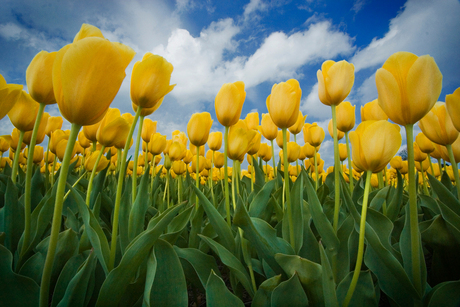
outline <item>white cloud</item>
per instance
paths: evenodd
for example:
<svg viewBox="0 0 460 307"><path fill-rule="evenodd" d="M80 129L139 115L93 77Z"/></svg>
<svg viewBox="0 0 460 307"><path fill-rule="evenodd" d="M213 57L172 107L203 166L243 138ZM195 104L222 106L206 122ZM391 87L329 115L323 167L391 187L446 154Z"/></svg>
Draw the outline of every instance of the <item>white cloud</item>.
<svg viewBox="0 0 460 307"><path fill-rule="evenodd" d="M323 120L327 118L330 118L331 114L331 107L323 104L319 99L318 92L318 82L312 88L310 92L306 97L301 100L300 109L303 113L308 115L307 119L308 118L314 118L318 119ZM305 89L304 92L305 94ZM326 127L327 129L327 124Z"/></svg>
<svg viewBox="0 0 460 307"><path fill-rule="evenodd" d="M366 68L373 68L381 64L392 54L398 51L408 51L418 55L429 54L434 57L444 76L444 81L458 83L460 79L458 72L460 68L459 62L451 60L458 58L458 51L460 48L460 20L458 17L460 14L460 2L456 0L409 0L405 5L403 11L390 21L388 32L381 38L374 38L368 46L355 54L351 60L354 63L356 72Z"/></svg>
<svg viewBox="0 0 460 307"><path fill-rule="evenodd" d="M329 22L323 22L312 25L306 30L288 35L282 32L275 32L269 35L255 52L249 57L234 55L238 42L234 37L240 33L241 28L234 24L233 20L228 18L213 23L201 32L199 37L193 37L186 29L178 29L173 32L166 45L160 45L152 51L163 56L175 66L171 82L178 84L171 95L177 99L179 103L186 104L213 100L220 87L225 83L240 80L244 81L247 88L254 87L264 82L279 82L294 77L301 78L302 76L299 70L306 65L316 63L321 60L351 53L354 49L349 36L345 33L334 30Z"/></svg>
<svg viewBox="0 0 460 307"><path fill-rule="evenodd" d="M246 5L244 7L244 11L243 15L244 15L246 19L249 15L258 11L263 11L267 9L267 3L261 0L250 0L250 2Z"/></svg>
<svg viewBox="0 0 460 307"><path fill-rule="evenodd" d="M366 3L366 1L364 0L355 0L355 1L351 10L356 14L363 8Z"/></svg>

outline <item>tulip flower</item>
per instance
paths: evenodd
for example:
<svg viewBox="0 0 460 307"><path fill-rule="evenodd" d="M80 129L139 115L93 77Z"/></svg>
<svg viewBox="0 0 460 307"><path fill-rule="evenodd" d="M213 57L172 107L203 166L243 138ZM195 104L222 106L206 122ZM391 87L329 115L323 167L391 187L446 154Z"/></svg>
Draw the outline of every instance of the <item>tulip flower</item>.
<svg viewBox="0 0 460 307"><path fill-rule="evenodd" d="M186 165L183 161L179 160L172 162L172 168L175 174L176 173L177 175L181 175L185 173L186 171Z"/></svg>
<svg viewBox="0 0 460 307"><path fill-rule="evenodd" d="M281 130L279 130L276 138L276 142L278 146L278 147L283 148L283 144L284 140L283 135L283 131ZM289 142L290 138L290 134L288 130L286 133L286 142Z"/></svg>
<svg viewBox="0 0 460 307"><path fill-rule="evenodd" d="M460 130L460 88L459 86L452 94L446 95L446 106L449 114L455 127L459 132Z"/></svg>
<svg viewBox="0 0 460 307"><path fill-rule="evenodd" d="M328 131L330 136L333 137L334 132L333 129L333 120L331 119L328 124ZM344 132L337 129L336 128L337 134L337 140L341 140L345 135L345 133Z"/></svg>
<svg viewBox="0 0 460 307"><path fill-rule="evenodd" d="M148 151L153 155L158 155L162 153L166 145L166 136L161 134L157 132L158 133L153 134L150 141L148 145Z"/></svg>
<svg viewBox="0 0 460 307"><path fill-rule="evenodd" d="M62 128L63 120L61 116L50 116L48 119L47 124L45 130L45 134L49 137L50 137L52 132L58 129L60 129Z"/></svg>
<svg viewBox="0 0 460 307"><path fill-rule="evenodd" d="M92 153L91 154L86 160L84 165L85 169L89 172L96 171L94 172L99 172L106 168L110 162L105 156L100 154L101 152L97 150ZM100 157L99 159L98 161L98 157Z"/></svg>
<svg viewBox="0 0 460 307"><path fill-rule="evenodd" d="M294 141L296 141L296 135L300 133L302 130L304 126L307 115L304 116L301 111L299 111L297 120L296 120L295 124L291 126L288 128L290 132L294 135Z"/></svg>
<svg viewBox="0 0 460 307"><path fill-rule="evenodd" d="M122 118L119 110L115 108L110 108L100 123L99 127L97 131L96 136L98 142L105 147L109 147L114 146L119 143L123 141L127 138L129 132L130 126L128 122L123 118Z"/></svg>
<svg viewBox="0 0 460 307"><path fill-rule="evenodd" d="M427 159L427 154L421 151L417 143L415 141L414 144L414 160L417 162L422 162ZM417 166L417 163L416 164Z"/></svg>
<svg viewBox="0 0 460 307"><path fill-rule="evenodd" d="M287 159L288 163L291 163L297 160L300 155L301 147L297 143L293 142L288 142L287 145ZM283 164L284 165L283 161L284 159L284 152L282 149L280 152L280 157L281 161Z"/></svg>
<svg viewBox="0 0 460 307"><path fill-rule="evenodd" d="M213 155L214 162L214 166L219 169L222 168L222 167L224 163L224 157L223 153L215 151Z"/></svg>
<svg viewBox="0 0 460 307"><path fill-rule="evenodd" d="M339 154L340 160L341 162L345 160L348 156L347 148L346 144L339 144Z"/></svg>
<svg viewBox="0 0 460 307"><path fill-rule="evenodd" d="M347 97L350 92L354 82L354 65L343 60L338 62L328 60L323 63L321 69L317 71L318 89L319 98L322 103L329 106L338 105Z"/></svg>
<svg viewBox="0 0 460 307"><path fill-rule="evenodd" d="M23 131L30 131L33 129L39 105L29 94L23 91L18 95L17 101L7 114L11 122L18 130Z"/></svg>
<svg viewBox="0 0 460 307"><path fill-rule="evenodd" d="M354 128L355 122L355 107L357 106L352 106L350 102L346 101L344 101L336 107L337 123L337 128L338 130L346 133L347 132Z"/></svg>
<svg viewBox="0 0 460 307"><path fill-rule="evenodd" d="M252 141L256 136L257 132L253 130L249 130L244 122L245 121L240 120L236 125L230 127L228 139L228 147L227 149L228 157L233 160L240 160L241 157L244 156L253 144Z"/></svg>
<svg viewBox="0 0 460 307"><path fill-rule="evenodd" d="M269 114L265 113L263 115L262 113L261 127L260 125L259 130L266 139L272 141L277 137L278 133L278 128L273 122Z"/></svg>
<svg viewBox="0 0 460 307"><path fill-rule="evenodd" d="M157 121L152 121L152 120L148 118L144 120L144 121L141 134L142 139L147 143L151 142L150 141L151 136L156 132L157 126Z"/></svg>
<svg viewBox="0 0 460 307"><path fill-rule="evenodd" d="M379 105L378 99L376 99L372 101L367 103L363 106L361 108L361 121L372 120L387 120L388 116Z"/></svg>
<svg viewBox="0 0 460 307"><path fill-rule="evenodd" d="M379 96L378 99L379 104L392 121L403 126L410 124L414 124L425 116L431 109L436 102L440 94L442 86L442 75L433 58L428 55L418 57L412 53L406 52L397 52L389 57L383 65L376 73L376 83Z"/></svg>
<svg viewBox="0 0 460 307"><path fill-rule="evenodd" d="M41 51L35 56L29 65L26 71L26 79L28 90L32 98L38 102L47 105L56 103L56 101L53 89L52 75L52 71L55 58L56 58L57 52L53 52L49 53L46 51Z"/></svg>
<svg viewBox="0 0 460 307"><path fill-rule="evenodd" d="M185 157L187 149L185 145L183 143L177 142L172 142L171 147L170 145L169 155L170 158L172 162L176 161L181 160Z"/></svg>
<svg viewBox="0 0 460 307"><path fill-rule="evenodd" d="M223 85L216 96L215 101L215 105L216 115L219 122L225 127L229 127L237 123L240 117L244 101L245 101L246 93L244 89L244 84L241 80L233 83L227 83Z"/></svg>
<svg viewBox="0 0 460 307"><path fill-rule="evenodd" d="M49 116L48 112L44 112L37 130L36 135L35 144L41 144L43 141L45 137L45 133ZM24 135L23 142L30 146L32 138L33 131L28 131L24 133Z"/></svg>
<svg viewBox="0 0 460 307"><path fill-rule="evenodd" d="M248 128L249 129L254 130L258 130L259 122L259 116L258 112L251 112L246 115L245 121Z"/></svg>
<svg viewBox="0 0 460 307"><path fill-rule="evenodd" d="M216 151L220 149L222 145L222 133L218 131L219 132L211 132L209 135L208 141L207 142L208 146L212 151Z"/></svg>
<svg viewBox="0 0 460 307"><path fill-rule="evenodd" d="M446 104L441 102L437 102L433 108L420 120L419 125L425 135L433 142L441 145L445 145L452 144L458 137L459 133L454 126L449 114L447 111Z"/></svg>
<svg viewBox="0 0 460 307"><path fill-rule="evenodd" d="M302 91L298 81L294 79L287 80L288 81L273 85L271 93L266 100L267 108L272 119L276 126L282 129L287 129L297 122L299 109Z"/></svg>
<svg viewBox="0 0 460 307"><path fill-rule="evenodd" d="M188 123L187 128L187 133L190 141L193 145L197 146L201 146L205 145L208 139L211 126L213 121L212 121L210 113L206 112L201 113L196 113L192 115Z"/></svg>
<svg viewBox="0 0 460 307"><path fill-rule="evenodd" d="M318 123L314 123L312 124L305 124L303 130L305 143L308 143L314 147L317 147L321 145L325 137L325 133L323 129L316 124Z"/></svg>
<svg viewBox="0 0 460 307"><path fill-rule="evenodd" d="M101 121L98 122L92 125L88 125L84 126L82 130L86 138L91 141L91 142L95 147L95 145L97 142L97 136L96 138L97 132L101 123ZM94 151L94 148L93 149Z"/></svg>
<svg viewBox="0 0 460 307"><path fill-rule="evenodd" d="M7 84L3 76L0 73L0 120L12 109L20 95L23 89L23 85L11 84Z"/></svg>
<svg viewBox="0 0 460 307"><path fill-rule="evenodd" d="M365 121L360 124L356 130L350 133L350 137L352 144L352 151L353 161L357 167L364 171L371 171L375 173L379 172L386 167L386 166L397 152L401 144L401 137L399 127L386 121Z"/></svg>

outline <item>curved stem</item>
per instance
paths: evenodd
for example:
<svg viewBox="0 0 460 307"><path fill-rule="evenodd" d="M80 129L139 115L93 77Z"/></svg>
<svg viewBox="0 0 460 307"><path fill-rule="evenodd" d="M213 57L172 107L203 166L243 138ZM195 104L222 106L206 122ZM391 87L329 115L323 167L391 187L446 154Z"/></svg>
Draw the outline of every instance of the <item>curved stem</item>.
<svg viewBox="0 0 460 307"><path fill-rule="evenodd" d="M277 169L275 161L274 147L273 140L271 140L272 157L273 164L274 178L276 187L277 189Z"/></svg>
<svg viewBox="0 0 460 307"><path fill-rule="evenodd" d="M59 179L56 193L56 197L49 243L41 281L40 294L40 306L43 307L48 306L49 302L49 294L51 275L58 241L58 237L61 225L63 202L64 204L64 195L69 167L75 142L81 126L74 124L72 124L70 133L60 171Z"/></svg>
<svg viewBox="0 0 460 307"><path fill-rule="evenodd" d="M340 200L340 184L339 180L340 172L340 161L338 143L337 129L336 110L336 104L331 106L332 113L333 129L334 151L334 172L335 192L334 197L335 199L333 225L334 231L336 234L337 232L339 220Z"/></svg>
<svg viewBox="0 0 460 307"><path fill-rule="evenodd" d="M283 127L282 131L283 135L283 148L284 170L285 191L286 195L286 207L288 215L290 242L292 247L295 248L295 241L293 223L292 209L291 205L290 196L289 175L288 168L289 166L287 156L288 158L287 139L287 129Z"/></svg>
<svg viewBox="0 0 460 307"><path fill-rule="evenodd" d="M16 183L18 170L19 162L19 156L21 152L21 149L25 132L24 131L20 131L19 137L15 153L13 161L12 172L12 179L13 183Z"/></svg>
<svg viewBox="0 0 460 307"><path fill-rule="evenodd" d="M366 173L366 180L364 194L363 199L361 216L360 223L359 239L357 259L352 279L343 304L344 307L348 306L352 297L358 281L360 273L363 260L364 250L365 231L366 219L367 212L368 198L372 173L373 172L368 170Z"/></svg>
<svg viewBox="0 0 460 307"><path fill-rule="evenodd" d="M228 141L228 137L229 127L225 126L224 141L224 177L225 197L225 204L227 220L227 224L231 227L230 203L229 197L228 178L228 166L227 155Z"/></svg>
<svg viewBox="0 0 460 307"><path fill-rule="evenodd" d="M25 226L24 231L24 239L22 245L22 250L26 251L25 250L28 246L30 237L31 219L31 196L32 192L31 190L31 186L33 167L34 150L35 148L36 140L42 116L44 112L45 104L40 103L31 138L28 148L27 166L26 173L25 184L24 207Z"/></svg>
<svg viewBox="0 0 460 307"><path fill-rule="evenodd" d="M319 189L318 188L318 183L319 177L318 179L319 173L318 175L317 158L317 151L315 146L314 153L314 161L315 177L315 190Z"/></svg>
<svg viewBox="0 0 460 307"><path fill-rule="evenodd" d="M448 144L450 145L446 145L447 151L448 151L449 157L451 163L454 176L456 184L457 194L458 199L460 199L460 180L459 176L457 163L455 160L454 153L453 155L452 145Z"/></svg>
<svg viewBox="0 0 460 307"><path fill-rule="evenodd" d="M348 132L346 132L345 135L346 144L347 148L347 156L349 173L348 178L349 176L349 187L351 195L352 195L354 187L352 167L351 152L349 143Z"/></svg>
<svg viewBox="0 0 460 307"><path fill-rule="evenodd" d="M133 171L132 178L132 203L134 204L136 196L137 188L137 171L138 159L140 142L142 131L144 116L140 115L139 122L139 126L138 131L135 148L134 157Z"/></svg>
<svg viewBox="0 0 460 307"><path fill-rule="evenodd" d="M412 271L414 286L420 294L423 292L421 281L420 245L420 234L418 224L418 211L417 204L415 166L414 160L413 131L413 125L411 124L405 126L407 142L408 162L409 186L410 226L411 248Z"/></svg>
<svg viewBox="0 0 460 307"><path fill-rule="evenodd" d="M118 178L117 190L113 214L112 237L110 254L108 268L110 272L113 269L115 261L117 241L118 227L119 215L123 185L125 177L126 167L126 160L134 130L142 109L139 105L131 126L125 145L121 161L121 165Z"/></svg>
<svg viewBox="0 0 460 307"><path fill-rule="evenodd" d="M89 208L90 204L90 199L92 188L93 182L97 168L98 165L102 156L104 149L105 151L105 146L103 145L100 151L92 170L91 175L89 180L88 185L86 196L86 204Z"/></svg>

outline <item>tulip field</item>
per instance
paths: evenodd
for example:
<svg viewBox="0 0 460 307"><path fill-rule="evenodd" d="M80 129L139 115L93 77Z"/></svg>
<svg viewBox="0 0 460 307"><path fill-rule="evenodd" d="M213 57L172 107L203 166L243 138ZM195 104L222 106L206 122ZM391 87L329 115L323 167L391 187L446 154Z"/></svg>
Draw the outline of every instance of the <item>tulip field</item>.
<svg viewBox="0 0 460 307"><path fill-rule="evenodd" d="M191 113L186 131L174 131L170 137L162 134L161 122L154 116L167 94L175 89L170 81L174 66L161 56L148 53L133 66L130 90L133 112L123 114L111 106L135 52L128 46L106 40L98 28L84 24L72 43L55 52L42 51L35 56L26 71L27 91L0 76L0 119L7 116L15 127L11 134L0 136L0 306L389 306L460 306L460 179L456 160L460 162L460 88L445 97L446 102L438 102L442 87L442 74L432 57L404 52L393 53L374 74L379 97L361 107L361 122L355 123L355 104L345 101L354 84L354 65L345 61L325 61L317 71L318 97L324 105L330 106L332 118L327 132L316 123L309 123L299 109L302 92L298 80L292 79L274 85L267 95L265 112L240 118L246 95L243 81L223 84L215 96L214 113ZM326 167L319 152L326 133L334 139L334 165ZM61 116L53 117L46 112L46 106L57 103ZM405 135L408 155L398 155ZM61 130L64 117L71 125L71 130ZM217 120L222 132L210 130ZM423 131L414 136L414 124ZM275 145L282 150L275 156ZM302 137L306 145L297 144Z"/></svg>

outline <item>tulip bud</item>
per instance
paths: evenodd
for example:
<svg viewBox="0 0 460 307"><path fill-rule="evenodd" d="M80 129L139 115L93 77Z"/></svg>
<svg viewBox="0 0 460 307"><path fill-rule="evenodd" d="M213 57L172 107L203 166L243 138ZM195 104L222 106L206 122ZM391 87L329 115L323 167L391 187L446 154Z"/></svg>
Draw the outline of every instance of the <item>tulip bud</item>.
<svg viewBox="0 0 460 307"><path fill-rule="evenodd" d="M39 105L29 94L24 91L22 91L19 95L16 102L9 112L8 111L8 116L11 122L15 127L21 131L29 131L33 129Z"/></svg>
<svg viewBox="0 0 460 307"><path fill-rule="evenodd" d="M298 118L298 114L299 110L302 91L298 81L294 79L287 80L288 81L273 85L271 93L266 100L267 108L272 119L276 126L282 129L284 128L288 128L295 124Z"/></svg>
<svg viewBox="0 0 460 307"><path fill-rule="evenodd" d="M154 133L151 137L150 141L148 145L148 151L153 155L157 155L161 154L164 150L166 146L166 136L159 133Z"/></svg>
<svg viewBox="0 0 460 307"><path fill-rule="evenodd" d="M248 128L249 129L253 130L257 130L259 125L259 116L258 112L251 112L246 115L245 121Z"/></svg>
<svg viewBox="0 0 460 307"><path fill-rule="evenodd" d="M187 133L190 141L192 145L198 146L202 146L206 144L213 121L212 121L210 113L206 112L201 113L196 113L192 115L187 125Z"/></svg>
<svg viewBox="0 0 460 307"><path fill-rule="evenodd" d="M340 161L345 161L343 160L347 159L348 155L347 148L346 144L339 144L339 153Z"/></svg>
<svg viewBox="0 0 460 307"><path fill-rule="evenodd" d="M422 118L418 124L424 134L433 142L442 145L448 145L453 143L457 139L459 132L455 128L447 110L445 103L437 102L429 112Z"/></svg>
<svg viewBox="0 0 460 307"><path fill-rule="evenodd" d="M350 102L346 101L344 101L336 107L337 127L338 130L346 133L347 132L353 129L353 128L355 124L355 107L357 106L352 106Z"/></svg>
<svg viewBox="0 0 460 307"><path fill-rule="evenodd" d="M415 138L415 140L420 150L424 153L428 154L432 153L435 149L434 144L422 133L424 132L419 132Z"/></svg>
<svg viewBox="0 0 460 307"><path fill-rule="evenodd" d="M46 51L41 51L33 58L26 71L26 79L28 90L32 98L36 101L47 105L56 103L53 89L52 76L52 70L54 62L57 52L53 52L49 53Z"/></svg>
<svg viewBox="0 0 460 307"><path fill-rule="evenodd" d="M120 111L117 109L109 108L109 110L101 121L98 129L96 134L96 138L99 143L107 147L115 146L121 143L125 143L129 133L130 127L129 123L120 115Z"/></svg>
<svg viewBox="0 0 460 307"><path fill-rule="evenodd" d="M222 133L220 132L211 132L209 135L208 141L207 142L208 146L212 151L216 151L220 149L222 145Z"/></svg>
<svg viewBox="0 0 460 307"><path fill-rule="evenodd" d="M216 116L219 122L224 126L229 127L236 124L240 117L244 101L245 101L246 93L244 89L244 84L241 80L233 83L227 83L223 85L217 94L215 100L215 106Z"/></svg>
<svg viewBox="0 0 460 307"><path fill-rule="evenodd" d="M372 120L387 120L388 116L383 110L380 106L378 102L378 99L376 99L372 101L367 103L363 106L361 108L361 121Z"/></svg>
<svg viewBox="0 0 460 307"><path fill-rule="evenodd" d="M36 144L41 144L43 141L45 137L45 131L49 117L49 114L46 112L44 112L41 119L36 138ZM24 133L23 142L28 145L30 145L30 143L33 131L28 131Z"/></svg>
<svg viewBox="0 0 460 307"><path fill-rule="evenodd" d="M347 97L350 92L354 82L354 65L343 60L338 62L335 62L331 60L327 60L322 65L321 70L317 70L318 88L318 93L320 101L324 104L329 106L338 105Z"/></svg>
<svg viewBox="0 0 460 307"><path fill-rule="evenodd" d="M224 154L220 152L216 151L214 153L214 165L215 167L221 169L224 164Z"/></svg>
<svg viewBox="0 0 460 307"><path fill-rule="evenodd" d="M312 124L305 124L304 127L303 131L304 135L304 140L307 144L308 143L314 147L316 147L320 146L323 141L325 137L325 133L324 130L315 123Z"/></svg>
<svg viewBox="0 0 460 307"><path fill-rule="evenodd" d="M259 130L266 139L270 141L274 140L277 137L278 133L278 128L273 122L269 114L263 112L262 116L261 125L259 126Z"/></svg>
<svg viewBox="0 0 460 307"><path fill-rule="evenodd" d="M141 136L143 140L147 143L151 142L150 141L151 136L155 133L156 133L157 123L157 121L152 121L151 119L147 118L145 118L143 122Z"/></svg>

